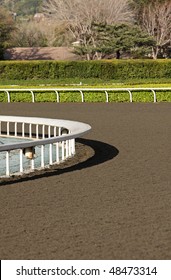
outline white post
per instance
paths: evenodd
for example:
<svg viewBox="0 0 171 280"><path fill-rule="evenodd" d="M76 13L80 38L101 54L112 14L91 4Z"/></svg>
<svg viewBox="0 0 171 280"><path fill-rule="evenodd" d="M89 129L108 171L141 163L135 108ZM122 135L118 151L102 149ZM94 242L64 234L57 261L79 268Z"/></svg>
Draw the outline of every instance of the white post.
<svg viewBox="0 0 171 280"><path fill-rule="evenodd" d="M82 102L84 102L84 95L82 91L80 89L81 97Z"/></svg>
<svg viewBox="0 0 171 280"><path fill-rule="evenodd" d="M35 167L34 164L34 159L35 158L31 159L31 168L33 171Z"/></svg>
<svg viewBox="0 0 171 280"><path fill-rule="evenodd" d="M109 92L105 91L106 97L106 101L108 104L109 100L108 93Z"/></svg>
<svg viewBox="0 0 171 280"><path fill-rule="evenodd" d="M10 93L6 90L7 95L8 103L10 103Z"/></svg>
<svg viewBox="0 0 171 280"><path fill-rule="evenodd" d="M9 157L9 153L11 152L7 151L6 152L6 176L9 176L10 174L10 170Z"/></svg>
<svg viewBox="0 0 171 280"><path fill-rule="evenodd" d="M72 155L75 154L75 139L72 139Z"/></svg>
<svg viewBox="0 0 171 280"><path fill-rule="evenodd" d="M20 171L22 174L23 170L23 151L24 150L20 149Z"/></svg>
<svg viewBox="0 0 171 280"><path fill-rule="evenodd" d="M30 90L30 91L32 95L32 101L34 104L35 100L35 96L33 92L33 91Z"/></svg>
<svg viewBox="0 0 171 280"><path fill-rule="evenodd" d="M60 100L59 98L59 95L58 91L55 91L58 104Z"/></svg>
<svg viewBox="0 0 171 280"><path fill-rule="evenodd" d="M62 135L61 134L61 127L59 127L58 130L58 136Z"/></svg>
<svg viewBox="0 0 171 280"><path fill-rule="evenodd" d="M48 126L48 136L50 139L51 135L51 126Z"/></svg>
<svg viewBox="0 0 171 280"><path fill-rule="evenodd" d="M129 89L128 92L130 96L130 102L132 103L133 102L132 95L131 91Z"/></svg>
<svg viewBox="0 0 171 280"><path fill-rule="evenodd" d="M66 148L65 146L66 150L66 158L68 158L69 154L69 140L66 140Z"/></svg>
<svg viewBox="0 0 171 280"><path fill-rule="evenodd" d="M54 137L58 136L57 135L57 127L55 125L54 130Z"/></svg>
<svg viewBox="0 0 171 280"><path fill-rule="evenodd" d="M7 136L9 136L9 122L7 122Z"/></svg>
<svg viewBox="0 0 171 280"><path fill-rule="evenodd" d="M42 139L46 138L45 137L45 125L43 125L42 128Z"/></svg>
<svg viewBox="0 0 171 280"><path fill-rule="evenodd" d="M14 129L14 134L17 138L17 122L15 122Z"/></svg>
<svg viewBox="0 0 171 280"><path fill-rule="evenodd" d="M25 123L22 123L22 137L25 137Z"/></svg>
<svg viewBox="0 0 171 280"><path fill-rule="evenodd" d="M69 156L73 155L72 154L72 149L71 151L72 145L72 139L70 139L69 142Z"/></svg>
<svg viewBox="0 0 171 280"><path fill-rule="evenodd" d="M52 153L52 144L49 144L49 163L51 166L53 162Z"/></svg>
<svg viewBox="0 0 171 280"><path fill-rule="evenodd" d="M57 142L56 145L56 162L59 163L59 142Z"/></svg>
<svg viewBox="0 0 171 280"><path fill-rule="evenodd" d="M29 127L29 137L32 138L32 124L30 122Z"/></svg>
<svg viewBox="0 0 171 280"><path fill-rule="evenodd" d="M45 166L44 157L44 147L45 149L44 145L41 145L41 167L43 168Z"/></svg>
<svg viewBox="0 0 171 280"><path fill-rule="evenodd" d="M39 136L39 127L37 123L36 125L36 137L38 140Z"/></svg>
<svg viewBox="0 0 171 280"><path fill-rule="evenodd" d="M157 101L156 94L154 89L151 89L151 90L153 93L154 99L154 103L158 102Z"/></svg>
<svg viewBox="0 0 171 280"><path fill-rule="evenodd" d="M65 158L65 151L64 142L66 141L62 141L62 160L66 159Z"/></svg>

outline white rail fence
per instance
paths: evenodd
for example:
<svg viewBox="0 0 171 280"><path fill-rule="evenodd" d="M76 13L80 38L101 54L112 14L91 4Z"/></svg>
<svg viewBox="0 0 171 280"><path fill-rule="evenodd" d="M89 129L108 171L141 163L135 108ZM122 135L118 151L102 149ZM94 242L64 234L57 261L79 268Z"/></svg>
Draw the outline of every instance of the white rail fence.
<svg viewBox="0 0 171 280"><path fill-rule="evenodd" d="M24 117L4 116L0 116L0 140L4 138L8 138L9 142L8 144L1 143L0 148L0 157L3 152L4 162L4 174L1 174L0 177L8 176L8 177L14 174L21 174L25 172L29 172L36 169L48 167L54 164L58 164L63 161L75 154L75 139L81 136L90 130L91 128L88 124L72 121L66 120L52 119L42 118ZM18 162L18 170L12 170L10 163L11 159L11 155L15 152L15 161ZM40 160L36 162L36 157L35 152L38 147L40 152ZM26 157L30 164L26 168L24 165L24 160ZM13 143L9 140L20 139L21 142L17 142ZM1 166L3 165L3 161L1 157Z"/></svg>
<svg viewBox="0 0 171 280"><path fill-rule="evenodd" d="M56 97L56 102L60 103L60 93L65 93L78 92L78 94L80 94L82 103L83 102L85 102L85 97L84 93L89 92L103 92L105 95L106 102L109 102L109 93L114 93L119 92L117 93L122 93L124 92L129 94L129 101L133 103L133 93L136 92L151 92L153 95L153 102L157 102L156 90L157 92L166 91L171 91L171 88L167 87L163 88L49 88L43 89L45 88L29 89L4 89L0 89L0 93L1 92L7 95L7 100L9 104L11 101L11 93L26 93L31 94L33 104L35 101L36 103L35 96L36 98L36 93L53 93L51 92L55 93Z"/></svg>

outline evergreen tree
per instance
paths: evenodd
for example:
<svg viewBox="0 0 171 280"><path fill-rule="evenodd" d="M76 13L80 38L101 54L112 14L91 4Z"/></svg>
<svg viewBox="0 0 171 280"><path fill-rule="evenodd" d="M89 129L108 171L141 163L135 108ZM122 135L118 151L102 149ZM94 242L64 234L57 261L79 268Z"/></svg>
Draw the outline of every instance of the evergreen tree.
<svg viewBox="0 0 171 280"><path fill-rule="evenodd" d="M132 57L143 57L148 54L151 50L151 48L155 43L152 37L151 37L146 33L141 31L139 27L132 26L124 24L117 25L97 24L94 23L92 28L93 32L93 37L92 35L85 41L90 43L84 46L83 41L79 46L75 47L75 52L81 55L85 55L91 59L99 59L104 58L110 56L115 57L119 59L121 54L125 54Z"/></svg>

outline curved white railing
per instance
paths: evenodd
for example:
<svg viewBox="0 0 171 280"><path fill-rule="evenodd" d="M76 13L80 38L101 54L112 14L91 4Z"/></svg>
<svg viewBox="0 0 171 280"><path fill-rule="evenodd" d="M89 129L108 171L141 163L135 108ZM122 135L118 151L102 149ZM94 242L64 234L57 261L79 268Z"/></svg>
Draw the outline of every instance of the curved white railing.
<svg viewBox="0 0 171 280"><path fill-rule="evenodd" d="M26 154L26 151L32 154L32 156L30 159L31 166L31 170L35 170L35 165L34 149L39 146L41 150L41 155L40 166L37 166L36 168L43 168L48 165L59 163L72 156L75 154L75 138L80 137L91 129L90 125L84 123L73 121L57 119L38 118L28 117L1 116L0 116L0 137L17 138L25 139L25 141L19 143L3 144L0 145L0 152L6 152L5 158L6 157L5 161L6 169L4 176L9 176L13 174L10 170L10 153L14 151L18 151L19 157L19 168L18 172L22 173L25 171L23 165L23 158ZM48 144L48 164L45 164L45 148ZM55 159L54 156L54 145L55 147ZM61 158L60 155L60 148L61 150Z"/></svg>
<svg viewBox="0 0 171 280"><path fill-rule="evenodd" d="M51 92L55 93L56 97L56 102L60 102L60 93L67 92L77 92L79 93L81 98L81 102L85 102L85 98L84 93L89 92L104 92L106 98L106 102L109 102L109 92L127 92L129 95L129 101L133 103L133 92L138 91L140 92L145 91L151 92L153 95L153 102L157 102L156 90L157 91L171 91L171 88L167 87L163 87L165 88L45 88L47 89L42 88L38 88L34 89L35 88L25 89L0 89L0 92L6 93L8 102L9 104L11 101L11 93L22 93L20 92L30 93L32 97L32 103L36 102L35 99L36 93L43 93L47 92L47 93Z"/></svg>

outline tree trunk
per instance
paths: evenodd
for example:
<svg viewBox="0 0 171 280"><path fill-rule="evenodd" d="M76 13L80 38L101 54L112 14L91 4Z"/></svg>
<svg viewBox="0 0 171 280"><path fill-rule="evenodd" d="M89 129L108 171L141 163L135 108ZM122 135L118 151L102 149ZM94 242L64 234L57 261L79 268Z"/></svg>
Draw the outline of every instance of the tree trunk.
<svg viewBox="0 0 171 280"><path fill-rule="evenodd" d="M118 49L116 52L116 59L120 59L120 51Z"/></svg>
<svg viewBox="0 0 171 280"><path fill-rule="evenodd" d="M153 59L157 59L158 54L159 50L159 48L157 47L152 47L152 57Z"/></svg>
<svg viewBox="0 0 171 280"><path fill-rule="evenodd" d="M90 54L87 53L86 56L86 57L89 62L90 58Z"/></svg>

